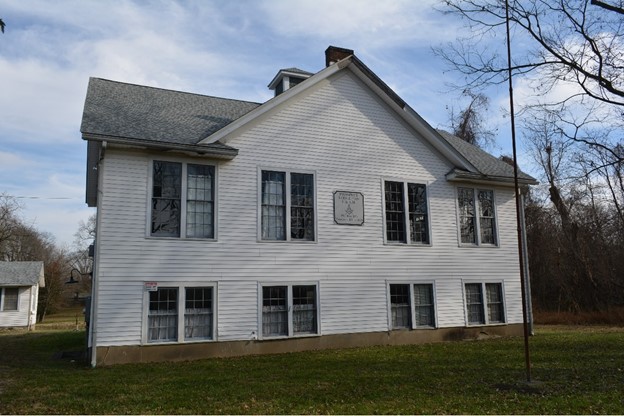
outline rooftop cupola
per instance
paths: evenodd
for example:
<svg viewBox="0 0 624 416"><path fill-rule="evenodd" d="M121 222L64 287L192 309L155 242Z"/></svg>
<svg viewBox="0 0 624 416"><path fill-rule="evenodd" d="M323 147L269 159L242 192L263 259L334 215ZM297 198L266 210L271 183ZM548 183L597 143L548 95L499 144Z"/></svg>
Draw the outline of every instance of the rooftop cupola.
<svg viewBox="0 0 624 416"><path fill-rule="evenodd" d="M314 74L297 68L288 68L286 69L281 69L273 79L268 86L268 88L275 91L275 97L292 87L300 83Z"/></svg>

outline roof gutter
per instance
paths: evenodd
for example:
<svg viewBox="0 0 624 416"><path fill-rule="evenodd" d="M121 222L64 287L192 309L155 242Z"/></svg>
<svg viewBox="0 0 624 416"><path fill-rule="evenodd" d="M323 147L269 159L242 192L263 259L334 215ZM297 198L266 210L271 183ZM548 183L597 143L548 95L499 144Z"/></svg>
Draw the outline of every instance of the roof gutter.
<svg viewBox="0 0 624 416"><path fill-rule="evenodd" d="M131 138L103 135L88 133L82 133L83 140L91 141L108 142L109 145L112 144L122 145L139 148L150 149L165 151L179 151L195 153L202 156L207 156L219 159L230 160L234 159L238 154L238 149L228 146L219 144L215 145L212 143L200 144L185 144L169 143L145 140L140 140Z"/></svg>
<svg viewBox="0 0 624 416"><path fill-rule="evenodd" d="M477 173L453 170L446 174L446 180L453 182L462 182L479 183L492 185L493 184L508 187L514 187L514 177L492 176ZM532 178L531 179L525 178L518 178L519 183L523 185L537 185L539 182Z"/></svg>

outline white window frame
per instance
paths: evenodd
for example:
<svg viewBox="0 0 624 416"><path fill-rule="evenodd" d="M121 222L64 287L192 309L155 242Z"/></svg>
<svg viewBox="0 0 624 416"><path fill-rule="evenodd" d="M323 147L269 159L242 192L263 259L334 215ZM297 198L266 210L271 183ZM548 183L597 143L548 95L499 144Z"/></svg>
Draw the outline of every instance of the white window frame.
<svg viewBox="0 0 624 416"><path fill-rule="evenodd" d="M146 219L146 238L153 239L191 240L200 241L218 241L218 181L218 163L214 161L196 160L187 160L165 157L153 157L148 164L148 183ZM151 235L152 210L153 180L154 161L177 163L182 164L181 174L180 235L179 237ZM214 170L213 201L213 238L191 237L186 237L186 219L187 215L186 211L187 199L187 168L189 164L196 165L212 166Z"/></svg>
<svg viewBox="0 0 624 416"><path fill-rule="evenodd" d="M177 339L169 341L150 341L148 338L149 324L149 313L150 293L145 286L146 282L142 282L143 300L142 334L141 341L141 345L159 345L182 344L199 343L214 342L218 341L218 286L216 282L208 282L188 281L182 282L160 281L155 281L158 288L176 288L178 292L177 303ZM184 321L186 288L212 288L213 299L212 300L212 338L185 339L185 332Z"/></svg>
<svg viewBox="0 0 624 416"><path fill-rule="evenodd" d="M318 209L317 174L314 170L278 168L262 166L258 166L257 171L257 242L268 243L284 243L293 242L299 244L316 244L318 241ZM286 200L285 211L285 240L271 240L262 238L262 171L280 172L285 174L285 196ZM313 176L314 196L313 210L314 220L314 238L312 241L295 239L291 239L291 193L290 189L291 183L291 173L300 174L310 174Z"/></svg>
<svg viewBox="0 0 624 416"><path fill-rule="evenodd" d="M383 239L384 245L412 246L419 247L430 247L433 243L433 238L431 230L430 188L430 184L429 181L419 180L410 180L387 177L382 177L381 182L382 208L382 223ZM394 182L398 182L403 184L403 193L405 210L404 211L404 222L406 238L406 242L388 241L387 236L386 210L385 187L385 181ZM416 242L411 241L411 234L409 218L408 184L425 185L427 216L427 230L429 239L428 243Z"/></svg>
<svg viewBox="0 0 624 416"><path fill-rule="evenodd" d="M477 187L469 185L464 186L458 185L455 189L455 195L456 215L457 227L458 245L461 247L488 247L495 248L500 247L498 215L496 199L497 200L496 190L491 188L481 187ZM475 203L475 229L476 241L473 243L466 243L462 242L461 229L461 212L459 202L459 188L470 189L473 191L473 196ZM495 244L486 243L482 243L481 238L481 222L479 213L480 207L479 208L478 193L480 191L487 191L492 192L493 204L493 210L494 214L493 218L494 224L494 237L496 241Z"/></svg>
<svg viewBox="0 0 624 416"><path fill-rule="evenodd" d="M401 328L394 328L392 321L392 305L390 285L409 285L409 298L411 314L410 325L410 330L421 329L434 329L438 328L438 306L435 281L431 280L387 280L386 283L387 307L388 325L388 331L397 331L404 330ZM433 326L420 326L416 325L416 313L414 301L414 285L431 285L432 289L433 303L433 311L434 315L433 320Z"/></svg>
<svg viewBox="0 0 624 416"><path fill-rule="evenodd" d="M492 326L501 325L508 325L507 302L504 281L500 280L462 280L462 293L464 305L465 321L465 325L468 327ZM484 323L469 323L469 315L466 288L466 284L481 284L482 302L482 311L484 315ZM488 284L495 284L500 285L502 301L503 321L501 322L490 322L489 317L489 312L487 298L487 292L486 285Z"/></svg>
<svg viewBox="0 0 624 416"><path fill-rule="evenodd" d="M317 337L322 335L321 329L320 284L318 281L310 281L294 282L290 281L288 282L258 282L258 330L257 332L259 340L272 340L277 339L300 338ZM288 334L275 336L263 336L263 287L274 287L276 286L287 287L287 300L288 322ZM293 286L315 286L316 290L315 294L316 298L316 318L317 332L314 334L294 334L293 329L293 299L292 292Z"/></svg>
<svg viewBox="0 0 624 416"><path fill-rule="evenodd" d="M0 290L0 312L19 312L20 310L20 288L18 287L1 287ZM5 301L6 289L16 289L17 291L17 302L16 309L5 310Z"/></svg>

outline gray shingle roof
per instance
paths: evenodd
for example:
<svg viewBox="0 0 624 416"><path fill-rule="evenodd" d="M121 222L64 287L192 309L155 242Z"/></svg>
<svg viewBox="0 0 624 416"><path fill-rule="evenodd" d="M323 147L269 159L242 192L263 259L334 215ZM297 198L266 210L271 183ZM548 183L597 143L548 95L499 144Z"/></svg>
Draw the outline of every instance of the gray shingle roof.
<svg viewBox="0 0 624 416"><path fill-rule="evenodd" d="M483 175L491 177L513 178L514 174L512 166L475 146L443 130L437 130L440 135L456 150L465 158ZM519 170L519 178L533 182L534 178Z"/></svg>
<svg viewBox="0 0 624 416"><path fill-rule="evenodd" d="M301 74L310 76L315 74L295 67L291 67L289 68L281 69L277 72L288 72Z"/></svg>
<svg viewBox="0 0 624 416"><path fill-rule="evenodd" d="M143 141L181 144L188 145L195 144L260 105L256 103L208 96L150 87L118 82L97 78L91 78L89 84L85 103L81 128L81 133L118 137Z"/></svg>
<svg viewBox="0 0 624 416"><path fill-rule="evenodd" d="M43 275L43 262L39 261L21 262L6 262L2 261L0 264L0 286L31 286L39 283Z"/></svg>

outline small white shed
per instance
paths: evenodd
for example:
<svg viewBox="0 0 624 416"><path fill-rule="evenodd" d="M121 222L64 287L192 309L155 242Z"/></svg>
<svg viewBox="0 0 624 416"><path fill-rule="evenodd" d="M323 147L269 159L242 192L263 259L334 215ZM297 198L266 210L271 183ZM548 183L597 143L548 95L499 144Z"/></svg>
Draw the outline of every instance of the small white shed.
<svg viewBox="0 0 624 416"><path fill-rule="evenodd" d="M39 261L31 261L29 262L0 262L0 327L25 327L29 329L33 329L36 322L37 311L38 293L39 287L45 287L43 262Z"/></svg>

